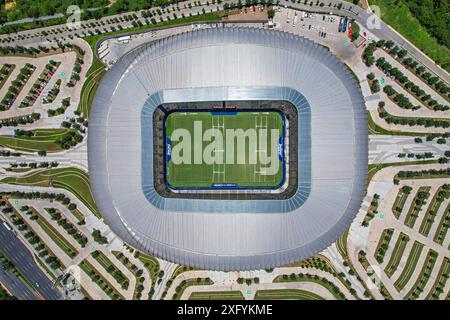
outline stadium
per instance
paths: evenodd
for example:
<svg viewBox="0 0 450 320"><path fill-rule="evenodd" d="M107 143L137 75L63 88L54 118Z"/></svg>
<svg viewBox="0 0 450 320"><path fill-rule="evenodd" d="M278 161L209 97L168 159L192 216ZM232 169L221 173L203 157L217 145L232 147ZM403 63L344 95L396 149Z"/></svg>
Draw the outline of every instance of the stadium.
<svg viewBox="0 0 450 320"><path fill-rule="evenodd" d="M97 91L90 116L88 146L89 173L93 195L100 212L115 234L137 249L173 262L208 270L246 270L268 268L284 265L308 258L329 246L348 228L359 209L364 196L367 177L367 122L364 102L359 88L348 68L326 49L304 38L269 29L227 28L204 29L183 33L145 44L127 53L107 72Z"/></svg>

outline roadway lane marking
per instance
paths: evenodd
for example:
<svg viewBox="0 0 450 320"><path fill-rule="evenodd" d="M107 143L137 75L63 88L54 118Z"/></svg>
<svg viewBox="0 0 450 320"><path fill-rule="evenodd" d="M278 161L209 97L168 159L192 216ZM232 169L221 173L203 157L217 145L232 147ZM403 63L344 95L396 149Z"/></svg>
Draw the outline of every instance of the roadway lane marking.
<svg viewBox="0 0 450 320"><path fill-rule="evenodd" d="M38 298L42 300L46 300L45 299L36 289L35 292L35 293Z"/></svg>

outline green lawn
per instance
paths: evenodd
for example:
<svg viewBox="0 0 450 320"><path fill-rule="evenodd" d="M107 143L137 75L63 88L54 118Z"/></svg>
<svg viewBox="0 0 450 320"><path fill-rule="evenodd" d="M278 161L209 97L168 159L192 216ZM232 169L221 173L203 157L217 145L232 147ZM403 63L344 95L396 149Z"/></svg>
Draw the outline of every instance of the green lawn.
<svg viewBox="0 0 450 320"><path fill-rule="evenodd" d="M105 65L94 55L92 64L87 73L80 95L80 101L77 110L83 113L84 118L88 119L93 100L97 89L99 85L101 80L106 72ZM91 48L95 51L95 46Z"/></svg>
<svg viewBox="0 0 450 320"><path fill-rule="evenodd" d="M347 244L347 240L349 231L349 228L347 228L339 238L336 242L336 245L337 249L341 255L345 258L348 258Z"/></svg>
<svg viewBox="0 0 450 320"><path fill-rule="evenodd" d="M22 138L17 138L9 136L0 136L0 144L11 149L28 152L36 152L42 150L49 152L55 152L62 151L62 147L58 144L53 141L49 141L45 139L43 140L38 139Z"/></svg>
<svg viewBox="0 0 450 320"><path fill-rule="evenodd" d="M171 158L168 162L167 169L167 180L172 187L182 188L195 187L209 188L214 185L224 184L242 187L274 187L282 183L283 175L283 164L278 155L279 141L283 136L283 117L277 112L243 112L223 114L224 113L214 114L210 112L172 112L167 118L165 123L167 138L171 139L170 154ZM211 129L215 129L215 135L206 141L201 142L201 134L205 135ZM235 137L229 138L229 130L242 130ZM254 132L254 139L244 138L244 132ZM261 127L266 129L265 140L260 140ZM212 161L208 164L207 155L211 155ZM234 152L235 157L229 160L229 155ZM263 157L270 159L270 163L264 162ZM239 155L244 157L239 164ZM197 154L201 155L200 159L196 159ZM196 140L198 131L200 140ZM271 173L270 167L274 168ZM253 139L254 144L250 143Z"/></svg>
<svg viewBox="0 0 450 320"><path fill-rule="evenodd" d="M226 291L220 292L208 291L206 292L194 292L190 295L188 299L191 300L244 300L244 298L241 292L239 291Z"/></svg>
<svg viewBox="0 0 450 320"><path fill-rule="evenodd" d="M29 136L12 137L14 136L0 136L0 144L12 149L30 152L36 152L42 150L49 152L57 152L63 150L60 144L59 145L56 141L64 138L72 129L68 129L58 128L56 129L40 129L32 130L32 136L28 137Z"/></svg>
<svg viewBox="0 0 450 320"><path fill-rule="evenodd" d="M438 64L440 65L450 73L450 50L444 46L439 44L432 36L428 34L426 30L412 14L409 10L406 4L401 1L383 0L369 0L370 5L376 5L380 7L381 11L381 18L392 27L401 34Z"/></svg>
<svg viewBox="0 0 450 320"><path fill-rule="evenodd" d="M255 300L276 300L285 299L306 300L324 300L324 298L314 293L303 290L295 289L278 289L274 290L258 290L255 296Z"/></svg>
<svg viewBox="0 0 450 320"><path fill-rule="evenodd" d="M19 177L10 177L2 179L1 182L10 184L46 187L52 186L56 188L61 188L67 190L73 194L89 208L97 217L101 218L100 212L99 212L92 195L88 175L78 168L71 167L68 168L39 169Z"/></svg>
<svg viewBox="0 0 450 320"><path fill-rule="evenodd" d="M178 265L171 275L171 279L173 280L177 278L180 275L185 272L197 270L192 267L190 267L183 265Z"/></svg>
<svg viewBox="0 0 450 320"><path fill-rule="evenodd" d="M60 128L54 128L50 129L37 129L32 131L33 133L33 139L34 137L38 137L41 139L55 140L63 138L69 131L72 131L70 129Z"/></svg>
<svg viewBox="0 0 450 320"><path fill-rule="evenodd" d="M404 268L402 272L396 281L395 280L394 287L398 290L396 291L401 291L406 285L410 279L415 269L416 269L417 263L420 257L422 250L424 246L423 244L418 242L419 241L415 241L410 252L408 257Z"/></svg>
<svg viewBox="0 0 450 320"><path fill-rule="evenodd" d="M386 275L390 278L394 273L396 271L400 261L404 253L406 246L409 241L409 237L406 234L400 233L393 250L389 261L387 265L386 266L385 271Z"/></svg>

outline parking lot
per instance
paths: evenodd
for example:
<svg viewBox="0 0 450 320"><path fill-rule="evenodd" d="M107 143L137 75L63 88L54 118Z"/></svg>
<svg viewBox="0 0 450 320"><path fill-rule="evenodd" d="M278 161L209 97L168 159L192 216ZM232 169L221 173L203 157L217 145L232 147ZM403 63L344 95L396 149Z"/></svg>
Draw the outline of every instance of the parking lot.
<svg viewBox="0 0 450 320"><path fill-rule="evenodd" d="M333 15L326 15L293 10L288 8L284 8L278 7L276 10L277 12L274 19L275 28L280 29L300 35L322 44L329 46L339 41L343 41L348 40L347 33L348 29L344 32L339 32L341 17Z"/></svg>
<svg viewBox="0 0 450 320"><path fill-rule="evenodd" d="M68 53L59 54L37 58L13 57L4 57L0 58L0 64L9 63L15 64L16 67L5 83L0 92L0 97L4 97L12 81L15 80L21 69L28 63L36 67L30 78L26 82L9 110L1 112L0 117L5 118L35 112L43 111L42 107L46 109L60 105L62 98L69 96L72 89L66 86L69 80L76 57L75 52L66 52ZM60 91L56 99L50 103L44 105L44 98L55 85L59 78L61 80ZM50 59L60 63L57 68L55 74L49 73L39 81ZM30 93L33 87L37 82L39 85L36 95L30 101L33 103L28 107L20 107L21 104Z"/></svg>

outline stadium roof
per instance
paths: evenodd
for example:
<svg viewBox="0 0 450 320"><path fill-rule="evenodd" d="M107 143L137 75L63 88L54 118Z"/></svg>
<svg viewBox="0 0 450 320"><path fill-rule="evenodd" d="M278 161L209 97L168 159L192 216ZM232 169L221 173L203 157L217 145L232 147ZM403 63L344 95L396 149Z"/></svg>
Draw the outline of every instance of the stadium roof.
<svg viewBox="0 0 450 320"><path fill-rule="evenodd" d="M224 270L238 270L267 268L286 264L310 257L333 243L349 225L358 211L364 195L367 175L367 121L363 98L359 89L347 68L326 49L304 38L274 30L247 28L202 29L180 34L141 46L122 57L106 74L97 91L90 116L88 147L89 173L94 197L103 217L116 234L131 245L150 254L175 262L205 269ZM160 103L221 100L288 100L299 109L298 134L298 191L288 200L211 200L162 198L153 188L153 133L152 112Z"/></svg>

